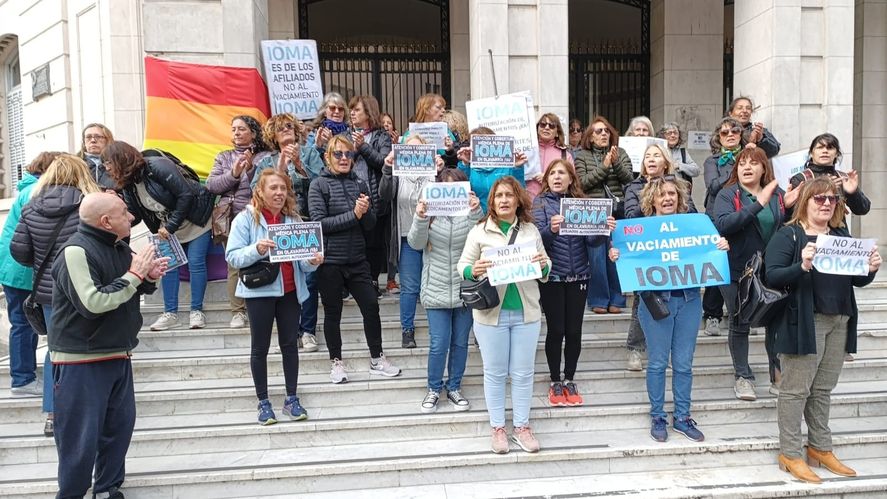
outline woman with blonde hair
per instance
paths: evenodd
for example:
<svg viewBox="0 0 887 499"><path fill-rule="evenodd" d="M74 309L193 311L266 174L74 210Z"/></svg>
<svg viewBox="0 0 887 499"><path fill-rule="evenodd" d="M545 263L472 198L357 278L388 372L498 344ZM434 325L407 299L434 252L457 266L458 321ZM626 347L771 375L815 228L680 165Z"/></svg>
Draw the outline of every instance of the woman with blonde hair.
<svg viewBox="0 0 887 499"><path fill-rule="evenodd" d="M631 119L628 127L624 135L628 137L634 136L647 137L652 137L654 134L654 128L651 120L645 116L636 116Z"/></svg>

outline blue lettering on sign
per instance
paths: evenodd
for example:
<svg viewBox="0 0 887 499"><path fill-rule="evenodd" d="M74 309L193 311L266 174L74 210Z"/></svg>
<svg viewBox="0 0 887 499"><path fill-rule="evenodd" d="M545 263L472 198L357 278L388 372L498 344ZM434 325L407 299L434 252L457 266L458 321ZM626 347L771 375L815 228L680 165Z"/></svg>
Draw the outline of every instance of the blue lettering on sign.
<svg viewBox="0 0 887 499"><path fill-rule="evenodd" d="M606 223L607 215L606 211L600 210L580 210L566 209L564 217L566 222L575 224L586 223L591 223L595 224Z"/></svg>
<svg viewBox="0 0 887 499"><path fill-rule="evenodd" d="M482 143L477 145L475 149L478 154L485 157L505 157L509 158L514 155L511 146L512 145L508 142L497 143Z"/></svg>
<svg viewBox="0 0 887 499"><path fill-rule="evenodd" d="M512 280L512 281L527 277L534 277L538 275L535 264L530 263L522 265L495 266L488 269L493 275L493 280L499 282Z"/></svg>
<svg viewBox="0 0 887 499"><path fill-rule="evenodd" d="M314 57L312 52L308 46L304 45L296 46L289 45L285 46L274 46L266 47L266 58L273 61L290 60L310 60Z"/></svg>
<svg viewBox="0 0 887 499"><path fill-rule="evenodd" d="M283 250L298 248L307 248L319 246L319 242L315 233L311 232L306 234L294 234L286 236L279 236L275 238L275 243L278 249Z"/></svg>
<svg viewBox="0 0 887 499"><path fill-rule="evenodd" d="M307 113L311 114L315 114L319 112L318 106L316 100L303 100L299 101L276 101L274 105L275 109L275 114L288 113L299 115L302 115Z"/></svg>
<svg viewBox="0 0 887 499"><path fill-rule="evenodd" d="M402 167L423 166L434 165L434 158L430 152L400 152L397 157L397 165Z"/></svg>
<svg viewBox="0 0 887 499"><path fill-rule="evenodd" d="M843 258L825 257L821 257L816 260L817 266L822 273L840 273L846 275L864 275L868 273L867 263L862 260L854 260Z"/></svg>
<svg viewBox="0 0 887 499"><path fill-rule="evenodd" d="M441 186L429 186L427 190L427 197L430 199L444 199L442 198L468 197L468 191L463 187L459 186L455 187Z"/></svg>

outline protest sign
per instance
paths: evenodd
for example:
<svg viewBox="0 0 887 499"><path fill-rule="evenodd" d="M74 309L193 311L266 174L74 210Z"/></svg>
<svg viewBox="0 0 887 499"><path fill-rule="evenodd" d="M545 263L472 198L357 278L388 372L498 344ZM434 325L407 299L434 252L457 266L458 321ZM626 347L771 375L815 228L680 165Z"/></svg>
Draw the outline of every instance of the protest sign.
<svg viewBox="0 0 887 499"><path fill-rule="evenodd" d="M515 149L524 153L527 157L528 161L524 169L525 177L529 179L542 172L542 167L539 152L532 98L528 92L520 92L492 98L479 99L466 102L466 114L470 130L482 126L490 128L498 135L514 137L515 143Z"/></svg>
<svg viewBox="0 0 887 499"><path fill-rule="evenodd" d="M515 142L513 137L489 135L475 135L471 137L471 148L472 152L471 161L471 168L489 168L514 167L514 152Z"/></svg>
<svg viewBox="0 0 887 499"><path fill-rule="evenodd" d="M487 271L487 276L491 285L496 286L503 284L513 283L542 278L542 271L541 266L538 262L532 263L532 259L538 252L533 242L528 242L488 249L482 253L484 259L490 260L493 264Z"/></svg>
<svg viewBox="0 0 887 499"><path fill-rule="evenodd" d="M432 182L425 185L423 193L423 198L426 204L426 216L464 216L470 213L469 202L470 182Z"/></svg>
<svg viewBox="0 0 887 499"><path fill-rule="evenodd" d="M437 173L435 162L436 150L436 146L432 144L395 144L391 147L394 153L392 173L395 176L435 176Z"/></svg>
<svg viewBox="0 0 887 499"><path fill-rule="evenodd" d="M710 218L703 214L679 214L666 216L645 217L618 221L612 236L613 246L619 250L620 256L616 263L620 284L623 291L635 291L648 290L659 291L720 285L729 283L729 268L727 252L715 248L720 237Z"/></svg>
<svg viewBox="0 0 887 499"><path fill-rule="evenodd" d="M299 119L310 119L316 117L322 104L324 92L320 74L317 48L315 40L262 40L261 45L270 101L273 114L292 113Z"/></svg>
<svg viewBox="0 0 887 499"><path fill-rule="evenodd" d="M168 263L167 272L188 264L188 258L181 244L175 234L170 234L168 239L164 239L158 235L149 233L139 242L134 241L130 246L137 251L141 251L149 244L153 244L155 249L155 254L158 259L164 257L169 258Z"/></svg>
<svg viewBox="0 0 887 499"><path fill-rule="evenodd" d="M316 253L323 253L323 244L321 222L301 222L285 224L273 224L268 226L268 237L274 241L275 247L269 250L270 262L281 262L312 259Z"/></svg>
<svg viewBox="0 0 887 499"><path fill-rule="evenodd" d="M564 217L564 222L560 225L559 235L567 236L574 235L582 236L593 235L610 235L607 225L607 217L612 214L613 204L611 199L587 198L561 198L560 215Z"/></svg>
<svg viewBox="0 0 887 499"><path fill-rule="evenodd" d="M875 245L875 239L858 239L846 237L838 237L827 235L819 235L815 243L816 247L813 265L820 273L855 276L866 276L869 272L869 256Z"/></svg>
<svg viewBox="0 0 887 499"><path fill-rule="evenodd" d="M618 146L626 151L632 163L632 168L634 172L640 172L646 150L650 145L657 144L661 147L666 154L669 154L669 148L666 140L654 137L619 137Z"/></svg>
<svg viewBox="0 0 887 499"><path fill-rule="evenodd" d="M445 122L429 122L425 123L409 123L410 136L420 136L426 143L435 145L437 149L446 149L445 141L449 136L447 125Z"/></svg>

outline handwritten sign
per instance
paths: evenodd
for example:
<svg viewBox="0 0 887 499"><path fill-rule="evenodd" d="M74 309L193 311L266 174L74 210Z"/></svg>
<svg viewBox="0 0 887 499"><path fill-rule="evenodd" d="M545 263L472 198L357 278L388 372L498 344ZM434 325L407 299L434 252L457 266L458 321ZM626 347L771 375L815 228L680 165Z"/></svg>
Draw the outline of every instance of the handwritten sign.
<svg viewBox="0 0 887 499"><path fill-rule="evenodd" d="M486 272L491 285L495 286L543 278L541 266L538 262L532 262L532 258L538 253L534 242L528 242L483 250L483 258L489 260L494 264Z"/></svg>
<svg viewBox="0 0 887 499"><path fill-rule="evenodd" d="M466 102L466 114L470 130L482 126L488 127L498 135L514 137L515 142L515 148L527 155L528 160L524 169L526 178L531 178L542 171L535 121L535 115L532 96L526 91L491 98L479 99Z"/></svg>
<svg viewBox="0 0 887 499"><path fill-rule="evenodd" d="M437 172L435 162L435 158L437 150L437 146L430 144L395 144L391 147L394 153L394 162L392 172L393 176L435 176Z"/></svg>
<svg viewBox="0 0 887 499"><path fill-rule="evenodd" d="M632 162L632 168L634 172L641 172L645 152L650 145L657 144L667 153L669 152L667 141L664 139L653 137L619 137L618 146L625 150Z"/></svg>
<svg viewBox="0 0 887 499"><path fill-rule="evenodd" d="M472 152L471 163L471 168L489 168L514 167L515 163L514 158L514 153L515 141L513 137L489 135L476 135L471 137L471 148Z"/></svg>
<svg viewBox="0 0 887 499"><path fill-rule="evenodd" d="M292 113L299 119L311 119L317 115L323 100L323 88L320 76L317 47L315 40L262 40L261 45L269 96L273 114Z"/></svg>
<svg viewBox="0 0 887 499"><path fill-rule="evenodd" d="M609 235L610 231L607 225L607 218L612 214L613 204L612 200L608 199L576 198L562 198L560 206L560 214L565 218L559 229L559 235L569 236L574 235L582 236L593 235Z"/></svg>
<svg viewBox="0 0 887 499"><path fill-rule="evenodd" d="M270 262L281 262L313 259L316 253L323 253L323 244L321 222L299 222L301 223L278 224L268 225L269 238L273 240L276 246L269 251Z"/></svg>
<svg viewBox="0 0 887 499"><path fill-rule="evenodd" d="M445 141L449 136L448 128L446 122L429 122L427 123L409 123L410 136L419 136L424 139L427 143L435 145L437 149L445 149Z"/></svg>
<svg viewBox="0 0 887 499"><path fill-rule="evenodd" d="M855 276L866 276L869 272L869 256L875 245L875 239L859 239L826 235L818 235L816 242L816 249L813 261L813 265L820 273Z"/></svg>
<svg viewBox="0 0 887 499"><path fill-rule="evenodd" d="M720 237L710 218L703 214L680 214L674 215L619 220L612 235L613 246L619 250L620 256L616 263L619 281L623 291L633 291L648 290L659 291L721 285L729 283L729 265L726 251L717 250L716 245Z"/></svg>
<svg viewBox="0 0 887 499"><path fill-rule="evenodd" d="M470 182L430 182L425 185L423 193L423 198L426 204L426 216L463 216L468 215L470 211L469 204Z"/></svg>

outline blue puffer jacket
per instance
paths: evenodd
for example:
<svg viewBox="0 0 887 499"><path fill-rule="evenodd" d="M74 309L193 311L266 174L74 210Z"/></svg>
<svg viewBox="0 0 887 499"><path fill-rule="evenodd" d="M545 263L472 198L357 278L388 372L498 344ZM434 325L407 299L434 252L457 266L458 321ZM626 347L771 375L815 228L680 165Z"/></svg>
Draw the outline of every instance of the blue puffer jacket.
<svg viewBox="0 0 887 499"><path fill-rule="evenodd" d="M550 228L551 217L560 214L560 202L564 195L546 191L536 197L533 206L533 214L534 222L541 235L546 252L552 260L552 266L548 279L553 282L587 280L590 274L590 267L588 256L587 247L603 244L608 238L604 236L565 236L553 233Z"/></svg>

